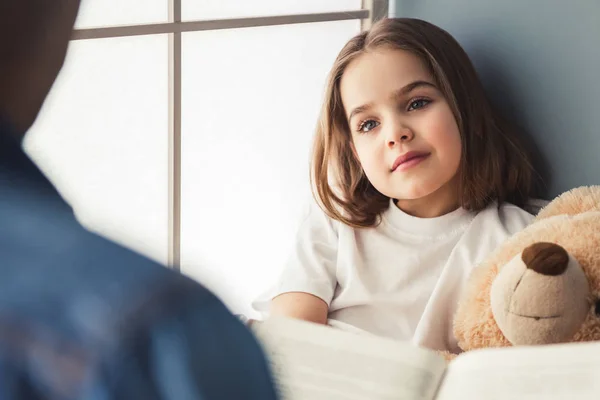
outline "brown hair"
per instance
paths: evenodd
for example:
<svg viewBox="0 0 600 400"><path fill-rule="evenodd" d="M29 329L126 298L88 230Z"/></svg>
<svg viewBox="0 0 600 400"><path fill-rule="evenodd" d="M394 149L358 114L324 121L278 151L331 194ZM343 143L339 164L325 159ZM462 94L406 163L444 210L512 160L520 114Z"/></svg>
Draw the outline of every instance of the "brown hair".
<svg viewBox="0 0 600 400"><path fill-rule="evenodd" d="M348 225L356 227L370 227L378 224L381 213L389 207L389 198L375 189L368 180L351 147L352 141L340 94L340 80L347 66L361 54L382 47L408 51L419 57L429 69L437 86L444 96L454 115L461 135L462 149L458 180L460 206L470 210L479 211L495 200L502 204L505 200L522 207L532 192L533 170L529 158L513 129L493 109L468 55L451 35L433 24L418 19L402 18L388 18L377 22L370 30L357 35L346 44L337 57L328 79L323 105L314 141L311 165L311 182L315 199L329 216Z"/></svg>

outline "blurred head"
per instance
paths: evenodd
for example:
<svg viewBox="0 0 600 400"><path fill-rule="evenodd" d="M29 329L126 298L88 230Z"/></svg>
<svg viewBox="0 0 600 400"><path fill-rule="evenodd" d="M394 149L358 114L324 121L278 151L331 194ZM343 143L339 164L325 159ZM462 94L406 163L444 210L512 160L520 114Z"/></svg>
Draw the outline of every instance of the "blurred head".
<svg viewBox="0 0 600 400"><path fill-rule="evenodd" d="M510 128L493 110L469 58L457 42L446 32L432 24L417 19L385 19L375 24L370 31L361 33L349 41L337 57L329 77L322 111L314 142L311 176L317 199L329 215L352 226L366 227L376 225L380 214L390 205L390 199L395 199L401 208L423 205L443 213L460 206L477 212L496 200L522 204L530 194L532 171L528 157Z"/></svg>
<svg viewBox="0 0 600 400"><path fill-rule="evenodd" d="M0 3L0 89L0 113L5 116L23 133L32 125L64 62L69 41L79 6L80 0L5 0Z"/></svg>

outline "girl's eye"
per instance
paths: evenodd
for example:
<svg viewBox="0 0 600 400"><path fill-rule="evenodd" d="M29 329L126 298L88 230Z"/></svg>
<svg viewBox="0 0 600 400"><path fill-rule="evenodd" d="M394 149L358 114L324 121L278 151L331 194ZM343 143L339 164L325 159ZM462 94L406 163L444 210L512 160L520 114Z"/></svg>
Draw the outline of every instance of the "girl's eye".
<svg viewBox="0 0 600 400"><path fill-rule="evenodd" d="M424 107L430 103L430 101L426 99L418 99L413 101L409 104L408 111L411 111L419 109Z"/></svg>
<svg viewBox="0 0 600 400"><path fill-rule="evenodd" d="M362 133L365 133L370 131L375 128L379 125L379 123L373 120L366 120L359 125L358 131Z"/></svg>

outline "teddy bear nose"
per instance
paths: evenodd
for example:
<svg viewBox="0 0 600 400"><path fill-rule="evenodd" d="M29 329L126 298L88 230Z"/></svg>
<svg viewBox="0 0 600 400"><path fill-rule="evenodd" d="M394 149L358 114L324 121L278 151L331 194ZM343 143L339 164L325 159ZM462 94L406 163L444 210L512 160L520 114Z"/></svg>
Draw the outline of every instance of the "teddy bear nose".
<svg viewBox="0 0 600 400"><path fill-rule="evenodd" d="M522 253L522 259L527 268L547 276L557 276L563 274L567 268L569 261L569 256L565 249L558 245L553 243L539 242L528 246Z"/></svg>

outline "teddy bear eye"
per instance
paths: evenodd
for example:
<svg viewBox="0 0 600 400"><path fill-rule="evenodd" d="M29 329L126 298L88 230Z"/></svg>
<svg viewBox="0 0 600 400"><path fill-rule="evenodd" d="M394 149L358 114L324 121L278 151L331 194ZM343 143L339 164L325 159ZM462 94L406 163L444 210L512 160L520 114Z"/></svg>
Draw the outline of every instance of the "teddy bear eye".
<svg viewBox="0 0 600 400"><path fill-rule="evenodd" d="M600 318L600 299L598 299L595 304L595 312L596 316L599 316Z"/></svg>

